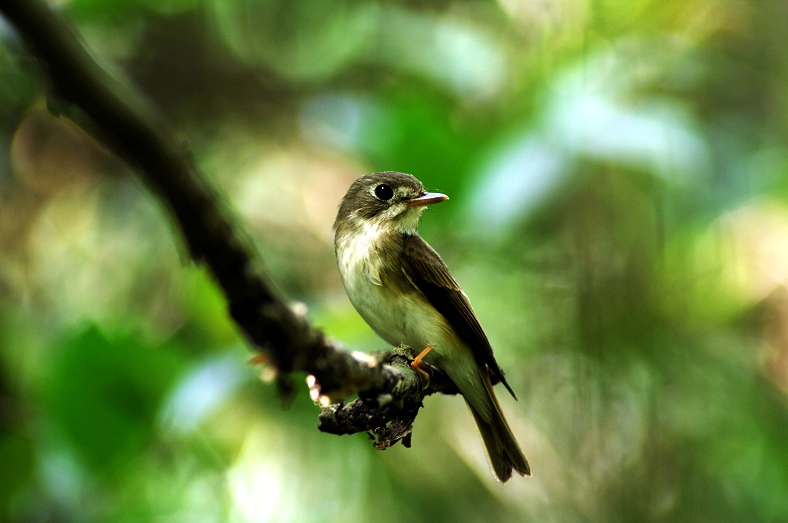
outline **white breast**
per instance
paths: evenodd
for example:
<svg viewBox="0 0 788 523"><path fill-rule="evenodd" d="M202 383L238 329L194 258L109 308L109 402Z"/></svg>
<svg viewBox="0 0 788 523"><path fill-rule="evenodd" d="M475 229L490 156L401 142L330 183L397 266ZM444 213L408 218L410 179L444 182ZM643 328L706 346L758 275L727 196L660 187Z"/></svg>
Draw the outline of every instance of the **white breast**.
<svg viewBox="0 0 788 523"><path fill-rule="evenodd" d="M355 290L360 283L359 278L368 279L375 285L381 286L380 275L380 264L371 258L371 253L375 250L380 238L382 231L380 227L373 223L366 223L361 229L353 234L345 234L340 237L336 247L337 259L341 275L347 291L351 296L351 288Z"/></svg>
<svg viewBox="0 0 788 523"><path fill-rule="evenodd" d="M344 235L337 243L337 256L340 272L350 301L373 330L391 345L396 346L403 343L419 351L428 345L446 346L449 342L444 318L427 303L423 295L414 287L404 294L397 288L401 292L394 293L393 280L407 281L399 266L387 266L380 260L378 245L383 230L374 224L365 224L358 233Z"/></svg>
<svg viewBox="0 0 788 523"><path fill-rule="evenodd" d="M433 348L426 358L428 362L441 368L448 374L478 411L489 417L489 400L479 378L478 370L472 352L456 337L443 316L429 304L424 296L410 281L398 265L388 266L381 261L378 248L382 235L381 229L373 224L369 224L355 234L343 234L336 247L339 269L348 295L355 308L376 333L392 346L404 344L419 352L430 344Z"/></svg>

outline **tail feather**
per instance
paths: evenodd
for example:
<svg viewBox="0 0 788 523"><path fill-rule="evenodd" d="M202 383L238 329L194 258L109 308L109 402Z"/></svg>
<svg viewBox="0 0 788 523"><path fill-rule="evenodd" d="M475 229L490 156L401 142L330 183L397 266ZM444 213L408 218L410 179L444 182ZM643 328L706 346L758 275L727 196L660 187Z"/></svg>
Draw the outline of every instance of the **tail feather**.
<svg viewBox="0 0 788 523"><path fill-rule="evenodd" d="M495 396L488 378L484 375L483 379L492 407L490 411L490 420L486 419L471 403L466 400L482 437L490 463L495 474L499 481L506 482L511 478L513 470L522 476L531 476L529 464L506 421Z"/></svg>

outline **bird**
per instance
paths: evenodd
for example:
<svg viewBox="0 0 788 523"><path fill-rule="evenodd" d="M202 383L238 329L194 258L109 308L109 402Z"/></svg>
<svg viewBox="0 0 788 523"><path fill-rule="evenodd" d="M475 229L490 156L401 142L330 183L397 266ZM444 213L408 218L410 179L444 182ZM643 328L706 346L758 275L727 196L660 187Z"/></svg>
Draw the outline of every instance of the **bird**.
<svg viewBox="0 0 788 523"><path fill-rule="evenodd" d="M424 373L418 366L422 360L444 372L459 389L479 429L493 473L500 482L507 482L515 472L522 476L531 476L530 467L506 420L493 390L492 382L501 382L516 400L515 395L494 357L492 348L469 300L439 255L418 233L418 224L426 206L449 200L445 194L428 192L417 178L409 174L386 171L361 176L352 183L340 203L334 226L334 244L339 272L349 299L359 314L382 339L393 346L405 345L422 351L414 360L413 367Z"/></svg>

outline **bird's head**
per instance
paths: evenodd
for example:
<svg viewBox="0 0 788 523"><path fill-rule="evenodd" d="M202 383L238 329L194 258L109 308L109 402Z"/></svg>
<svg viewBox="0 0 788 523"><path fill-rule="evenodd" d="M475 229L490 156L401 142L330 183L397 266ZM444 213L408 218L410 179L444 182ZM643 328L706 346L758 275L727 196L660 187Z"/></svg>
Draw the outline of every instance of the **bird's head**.
<svg viewBox="0 0 788 523"><path fill-rule="evenodd" d="M427 192L421 182L409 174L388 171L379 173L368 174L356 180L350 187L342 200L334 227L335 229L359 227L366 225L372 225L388 229L393 228L405 233L415 234L418 228L419 218L427 205L444 201L450 198L444 194Z"/></svg>
<svg viewBox="0 0 788 523"><path fill-rule="evenodd" d="M449 198L444 194L426 192L421 182L411 175L397 172L381 172L362 176L351 185L341 203L334 226L336 230L372 225L387 229L392 228L404 233L416 234L419 220L426 205L442 202Z"/></svg>

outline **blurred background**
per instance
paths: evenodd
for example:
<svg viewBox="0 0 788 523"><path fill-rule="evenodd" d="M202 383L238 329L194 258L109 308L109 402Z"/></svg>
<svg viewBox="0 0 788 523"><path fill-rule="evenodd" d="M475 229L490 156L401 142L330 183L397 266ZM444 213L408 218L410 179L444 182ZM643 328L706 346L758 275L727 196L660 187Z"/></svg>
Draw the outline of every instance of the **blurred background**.
<svg viewBox="0 0 788 523"><path fill-rule="evenodd" d="M288 409L247 361L251 353L226 315L226 303L204 270L192 265L168 215L128 168L71 123L46 112L46 81L10 26L0 20L0 521L185 521L788 521L788 3L781 0L441 0L436 2L323 0L60 0L54 3L106 68L126 74L156 105L254 235L272 278L288 298L308 304L312 322L353 349L385 349L348 303L334 263L331 227L339 200L355 177L381 169L409 172L452 199L425 212L420 232L441 254L470 297L520 402L498 391L504 410L533 467L534 477L495 484L470 415L458 397L429 397L416 422L412 447L375 451L364 434L340 437L321 434L305 385Z"/></svg>

